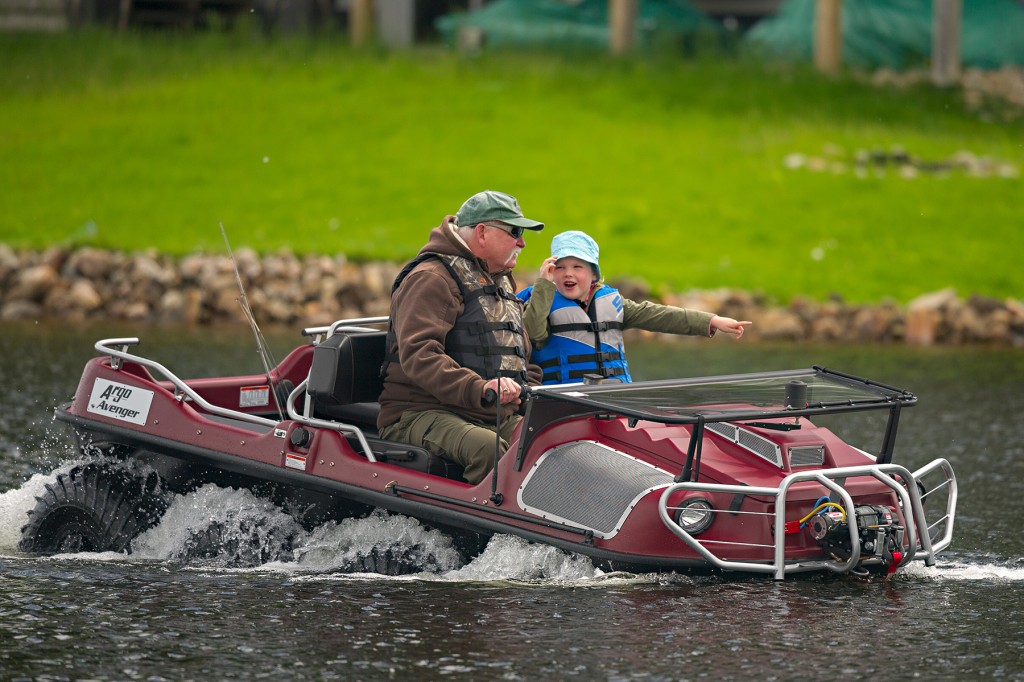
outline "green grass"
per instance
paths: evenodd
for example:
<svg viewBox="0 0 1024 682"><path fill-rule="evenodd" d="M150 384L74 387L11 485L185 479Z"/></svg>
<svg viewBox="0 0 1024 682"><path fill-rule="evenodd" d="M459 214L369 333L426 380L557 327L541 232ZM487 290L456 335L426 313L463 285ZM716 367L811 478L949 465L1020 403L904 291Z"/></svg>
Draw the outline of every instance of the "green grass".
<svg viewBox="0 0 1024 682"><path fill-rule="evenodd" d="M530 238L519 265L527 279L546 254L551 235L561 230L586 229L600 242L605 276L642 278L657 289L741 287L784 301L799 293L820 299L836 292L853 301L905 300L922 293L952 285L963 295L1022 296L1022 181L1018 178L976 178L960 172L910 179L785 169L783 160L793 152L851 160L856 150L902 146L918 157L937 161L964 149L1001 159L1024 171L1024 116L1009 120L965 111L959 91L921 87L906 91L875 89L852 78L826 79L805 68L761 65L751 59L658 57L620 63L599 57L492 54L474 60L429 47L408 53L354 52L336 40L262 39L241 31L193 35L80 33L57 36L0 35L0 241L21 249L72 244L179 254L224 250L218 224L223 221L235 249L342 252L354 259L409 259L425 241L427 231L476 190L499 189L517 195L528 216L546 221L548 230Z"/></svg>

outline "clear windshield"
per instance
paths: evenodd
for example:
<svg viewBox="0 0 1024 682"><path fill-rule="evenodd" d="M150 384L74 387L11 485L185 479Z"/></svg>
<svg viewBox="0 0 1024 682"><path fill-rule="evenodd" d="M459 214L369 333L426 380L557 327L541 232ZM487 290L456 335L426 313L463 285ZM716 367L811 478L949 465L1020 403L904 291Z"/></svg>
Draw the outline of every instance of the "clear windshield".
<svg viewBox="0 0 1024 682"><path fill-rule="evenodd" d="M887 409L897 402L912 404L917 399L908 392L818 368L806 370L686 379L628 384L571 385L540 387L537 392L555 399L588 405L592 408L604 407L609 411L657 421L678 422L692 422L699 416L711 421L868 409Z"/></svg>

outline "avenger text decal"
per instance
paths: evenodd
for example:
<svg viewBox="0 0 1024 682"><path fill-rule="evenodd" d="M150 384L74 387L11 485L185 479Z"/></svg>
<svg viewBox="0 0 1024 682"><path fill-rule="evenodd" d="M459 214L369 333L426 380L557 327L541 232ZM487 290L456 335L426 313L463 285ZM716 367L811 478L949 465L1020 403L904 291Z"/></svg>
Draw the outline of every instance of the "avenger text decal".
<svg viewBox="0 0 1024 682"><path fill-rule="evenodd" d="M108 417L141 425L145 425L154 393L148 390L113 382L103 379L96 379L92 390L87 409L90 412Z"/></svg>

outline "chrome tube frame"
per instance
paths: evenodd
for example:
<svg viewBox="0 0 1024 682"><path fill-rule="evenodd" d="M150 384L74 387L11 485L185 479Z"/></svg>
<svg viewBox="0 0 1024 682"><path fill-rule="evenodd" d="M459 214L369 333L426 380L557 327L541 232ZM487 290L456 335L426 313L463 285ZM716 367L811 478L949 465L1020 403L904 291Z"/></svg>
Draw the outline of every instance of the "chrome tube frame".
<svg viewBox="0 0 1024 682"><path fill-rule="evenodd" d="M355 318L338 320L328 326L312 327L303 329L302 335L314 337L314 344L319 343L322 339L332 335L339 330L346 331L376 331L371 327L366 327L361 325L381 325L386 324L389 320L389 316L379 316L375 317Z"/></svg>
<svg viewBox="0 0 1024 682"><path fill-rule="evenodd" d="M300 394L304 393L309 381L308 375L306 380L300 383L289 395L287 403L287 411L290 418L297 422L310 427L328 429L353 435L358 441L370 463L377 461L362 430L356 426L339 422L319 419L312 416L313 405L310 396L306 392L302 414L295 410L294 405ZM378 331L374 328L363 325L382 325L388 323L389 317L385 316L344 319L338 320L328 326L305 328L302 335L315 337L313 342L316 346L325 339L338 332L355 332Z"/></svg>
<svg viewBox="0 0 1024 682"><path fill-rule="evenodd" d="M278 421L218 406L208 402L171 371L159 362L127 352L127 348L141 343L138 337L107 338L96 342L94 347L97 351L110 357L112 369L119 370L125 361L133 362L156 372L174 385L180 401L184 395L204 412L266 426L278 426ZM293 420L304 425L316 428L323 428L351 434L357 439L370 463L377 461L363 431L357 426L313 418L311 400L306 396L303 413L297 412L293 406L308 384L308 377L288 395L287 408L288 416ZM339 331L373 331L372 328L360 326L370 324L380 325L388 322L388 317L369 317L339 320L328 326L304 329L304 335L317 337L315 343Z"/></svg>
<svg viewBox="0 0 1024 682"><path fill-rule="evenodd" d="M176 397L180 400L182 395L187 397L204 411L222 416L267 426L276 426L279 422L274 420L214 405L208 402L187 385L184 381L158 362L127 352L127 348L140 343L139 337L127 337L123 338L114 338L97 341L94 347L98 352L111 356L111 367L119 371L124 361L130 361L154 370L171 382L179 393ZM120 349L114 347L120 345Z"/></svg>
<svg viewBox="0 0 1024 682"><path fill-rule="evenodd" d="M658 502L659 516L668 529L711 564L721 569L774 574L775 580L783 580L787 574L826 568L839 573L849 573L861 563L860 545L853 501L848 492L834 480L871 476L892 489L899 497L906 525L906 536L901 564L914 560L919 553L927 566L935 565L935 554L951 544L957 496L957 486L954 471L945 459L937 459L912 474L903 466L892 464L879 464L792 473L785 477L776 488L689 482L675 483L664 490ZM724 543L712 540L699 540L685 531L670 517L668 499L680 491L768 496L774 498L775 542L772 562L748 562L723 559L707 548L706 544L727 544L734 546L739 543ZM786 563L785 551L786 499L792 485L803 481L815 481L836 494L841 500L851 519L848 523L851 545L851 556L845 561L818 560ZM929 527L918 486L918 480L940 469L946 480L927 493L949 486L945 514ZM933 541L931 537L931 529L943 523L943 536Z"/></svg>
<svg viewBox="0 0 1024 682"><path fill-rule="evenodd" d="M304 405L304 414L295 411L294 404L299 395L305 391L308 382L308 378L297 386L288 397L287 406L288 415L295 422L315 428L324 428L354 435L359 442L367 458L371 462L377 461L362 430L357 426L315 418L311 416L312 407L308 395Z"/></svg>

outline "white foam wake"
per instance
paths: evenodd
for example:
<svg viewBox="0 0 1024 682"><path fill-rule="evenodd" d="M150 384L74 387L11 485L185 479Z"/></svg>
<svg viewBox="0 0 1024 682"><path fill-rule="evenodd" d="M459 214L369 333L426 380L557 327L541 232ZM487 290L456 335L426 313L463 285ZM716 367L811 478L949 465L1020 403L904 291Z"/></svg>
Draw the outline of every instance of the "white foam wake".
<svg viewBox="0 0 1024 682"><path fill-rule="evenodd" d="M935 566L929 567L920 562L915 562L903 569L902 574L908 577L926 578L938 581L974 581L997 582L1015 582L1024 581L1024 557L1016 560L1016 565L1004 565L988 563L971 563L956 561L945 562L940 559Z"/></svg>
<svg viewBox="0 0 1024 682"><path fill-rule="evenodd" d="M70 462L47 474L35 474L20 487L0 494L0 553L7 553L16 551L20 540L20 530L28 521L28 512L35 507L36 502L35 498L44 494L46 484L55 482L58 475L71 469L77 462Z"/></svg>
<svg viewBox="0 0 1024 682"><path fill-rule="evenodd" d="M486 581L536 581L564 583L662 580L666 577L605 574L584 557L508 535L495 535L480 555L466 560L448 536L409 517L376 512L364 518L329 522L307 531L281 508L245 489L221 488L211 484L185 495L175 495L159 524L135 539L131 556L113 553L74 555L89 561L154 561L215 570L254 570L284 572L299 580L337 579L341 575L382 579L379 562L400 561L405 568L395 580ZM80 462L72 460L49 474L37 474L18 488L0 494L0 554L17 553L21 527L48 483ZM899 575L911 579L1005 582L1024 582L1024 558L1002 564L989 561L978 563L941 559L933 568L917 561L901 570Z"/></svg>
<svg viewBox="0 0 1024 682"><path fill-rule="evenodd" d="M62 555L57 559L122 562L165 562L207 570L238 569L286 572L299 579L337 578L340 573L382 578L377 568L401 564L403 574L395 579L467 580L579 580L602 575L587 559L510 536L494 536L483 553L467 562L450 537L411 518L378 511L364 518L328 522L307 531L278 506L244 489L221 488L210 483L190 493L174 496L159 523L133 540L131 556L112 552ZM19 488L0 494L0 554L16 554L22 528L46 485L80 462L75 461L47 474L36 474Z"/></svg>

